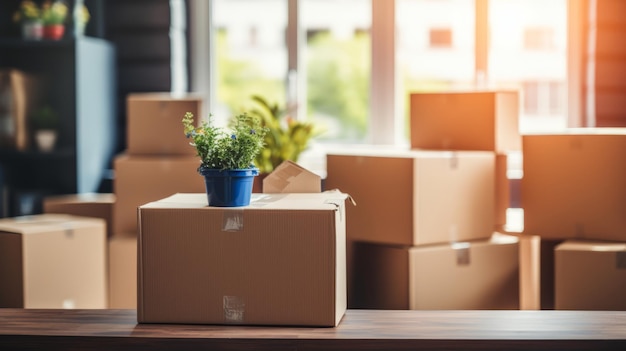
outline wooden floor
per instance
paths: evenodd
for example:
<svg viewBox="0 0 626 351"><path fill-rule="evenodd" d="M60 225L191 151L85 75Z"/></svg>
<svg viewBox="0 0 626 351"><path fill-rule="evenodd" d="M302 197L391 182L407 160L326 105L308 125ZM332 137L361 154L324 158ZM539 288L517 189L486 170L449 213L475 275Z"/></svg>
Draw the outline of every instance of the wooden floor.
<svg viewBox="0 0 626 351"><path fill-rule="evenodd" d="M0 350L269 350L507 350L626 350L626 312L572 311L395 311L349 310L337 328L267 327L237 326L136 324L136 310L50 310L0 309Z"/></svg>

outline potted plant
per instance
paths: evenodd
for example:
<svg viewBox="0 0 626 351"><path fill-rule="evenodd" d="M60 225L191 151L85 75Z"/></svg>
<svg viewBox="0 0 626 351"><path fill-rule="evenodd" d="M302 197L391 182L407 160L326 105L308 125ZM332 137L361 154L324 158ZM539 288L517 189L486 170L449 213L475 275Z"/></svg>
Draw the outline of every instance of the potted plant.
<svg viewBox="0 0 626 351"><path fill-rule="evenodd" d="M57 138L58 116L55 110L51 106L46 105L34 111L31 116L31 125L34 131L35 140L39 150L45 152L49 152L54 149Z"/></svg>
<svg viewBox="0 0 626 351"><path fill-rule="evenodd" d="M264 139L267 131L261 124L259 119L245 113L239 114L232 119L229 127L222 128L215 126L211 114L208 121L203 121L198 127L194 122L194 115L188 111L182 120L185 136L192 140L189 145L194 146L201 163L197 171L204 177L209 206L232 207L249 205L254 177L258 174L258 168L254 166L254 159L264 147Z"/></svg>
<svg viewBox="0 0 626 351"><path fill-rule="evenodd" d="M268 130L265 136L265 140L266 147L259 153L255 159L255 164L259 169L261 175L260 180L273 171L279 165L286 160L297 162L302 152L308 148L311 139L319 133L312 123L296 120L290 116L287 109L281 107L277 104L270 103L264 98L258 95L253 95L252 99L256 106L249 113L260 118L262 126ZM258 181L255 185L255 191L262 192L262 182Z"/></svg>
<svg viewBox="0 0 626 351"><path fill-rule="evenodd" d="M28 0L23 0L20 4L19 9L14 13L13 18L14 22L22 24L22 38L29 40L40 40L43 36L43 22L41 16L41 11L38 5L34 1Z"/></svg>
<svg viewBox="0 0 626 351"><path fill-rule="evenodd" d="M64 25L68 12L68 7L64 2L56 0L54 1L48 0L43 3L42 8L43 32L44 38L49 39L58 40L63 37L65 30L65 25Z"/></svg>

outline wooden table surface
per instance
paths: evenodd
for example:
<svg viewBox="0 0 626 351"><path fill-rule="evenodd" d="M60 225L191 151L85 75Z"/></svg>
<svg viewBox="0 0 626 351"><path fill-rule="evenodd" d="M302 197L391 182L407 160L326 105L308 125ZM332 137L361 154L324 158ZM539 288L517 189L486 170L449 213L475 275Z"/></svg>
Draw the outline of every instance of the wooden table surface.
<svg viewBox="0 0 626 351"><path fill-rule="evenodd" d="M136 310L56 310L0 309L0 350L242 350L478 350L482 349L501 350L626 350L626 312L610 311L404 311L348 310L339 326L335 328L187 325L136 324Z"/></svg>

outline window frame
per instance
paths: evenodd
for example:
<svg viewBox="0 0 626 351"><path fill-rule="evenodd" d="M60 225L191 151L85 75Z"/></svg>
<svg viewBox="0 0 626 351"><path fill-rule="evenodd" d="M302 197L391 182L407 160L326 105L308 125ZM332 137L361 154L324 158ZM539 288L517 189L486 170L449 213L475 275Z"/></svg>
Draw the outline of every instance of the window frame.
<svg viewBox="0 0 626 351"><path fill-rule="evenodd" d="M372 0L371 57L372 66L370 95L369 132L367 143L373 145L406 146L402 135L403 117L399 107L405 93L400 91L397 86L395 56L396 35L395 30L395 0ZM213 0L188 0L190 9L190 51L191 55L190 80L191 91L202 96L204 101L203 116L208 114L215 101L215 55L210 54L214 51ZM567 125L571 127L594 126L593 116L583 119L583 110L589 103L588 91L583 91L583 78L587 69L583 63L585 46L584 15L585 0L568 0L567 5L567 105L566 109ZM303 68L301 55L297 54L303 42L303 34L299 28L299 0L286 0L288 17L286 40L288 55L288 78L286 82L287 102L291 104L293 99L306 103L306 72ZM488 34L488 18L489 0L474 0L476 9L475 87L481 89L487 80ZM301 102L297 118L302 118L306 108Z"/></svg>

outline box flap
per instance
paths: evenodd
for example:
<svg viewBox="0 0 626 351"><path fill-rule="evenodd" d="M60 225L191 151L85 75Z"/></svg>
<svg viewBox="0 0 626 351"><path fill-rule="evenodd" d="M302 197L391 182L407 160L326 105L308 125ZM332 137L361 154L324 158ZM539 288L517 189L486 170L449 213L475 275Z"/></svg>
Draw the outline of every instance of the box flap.
<svg viewBox="0 0 626 351"><path fill-rule="evenodd" d="M557 246L554 250L565 251L563 250L572 251L585 251L608 252L613 252L626 251L626 243L616 242L589 241L571 240L567 240Z"/></svg>
<svg viewBox="0 0 626 351"><path fill-rule="evenodd" d="M272 209L316 209L323 210L334 209L343 204L349 195L336 191L331 192L315 193L270 194L252 193L250 205L242 207L236 207L237 210ZM140 209L150 209L159 208L164 209L187 208L205 208L208 210L226 210L234 208L222 207L209 207L206 194L202 193L178 193L162 199L139 206Z"/></svg>
<svg viewBox="0 0 626 351"><path fill-rule="evenodd" d="M321 177L318 175L310 171L291 161L284 161L271 173L263 180L263 193L319 193L321 190Z"/></svg>
<svg viewBox="0 0 626 351"><path fill-rule="evenodd" d="M54 228L54 230L59 229L72 229L85 226L91 226L95 223L102 223L104 226L104 220L97 218L91 218L60 214L39 214L41 215L23 216L10 218L0 219L0 231L19 234L29 234L47 232Z"/></svg>

